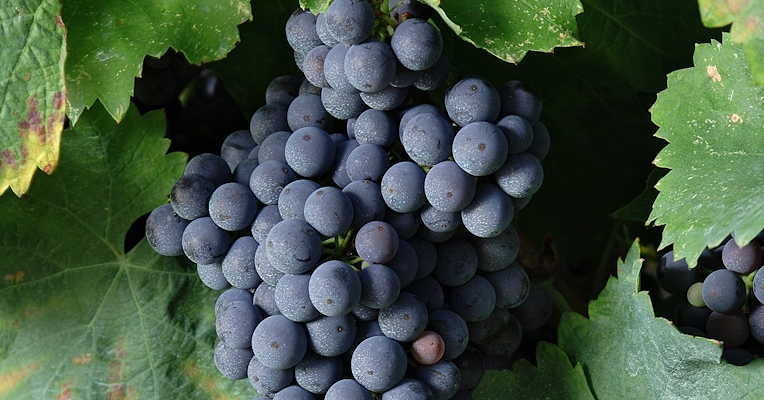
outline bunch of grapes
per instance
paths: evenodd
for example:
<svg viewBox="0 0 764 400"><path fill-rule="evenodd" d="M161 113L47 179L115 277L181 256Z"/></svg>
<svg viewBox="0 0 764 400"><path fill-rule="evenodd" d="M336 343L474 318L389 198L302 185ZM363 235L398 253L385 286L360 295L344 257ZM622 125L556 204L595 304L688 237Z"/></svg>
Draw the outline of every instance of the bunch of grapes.
<svg viewBox="0 0 764 400"><path fill-rule="evenodd" d="M682 332L695 336L711 338L724 342L723 358L733 365L745 365L751 362L755 357L750 350L760 348L764 341L764 274L762 270L762 243L764 236L764 231L745 246L740 246L733 237L729 237L719 246L704 250L695 268L690 269L684 258L675 262L672 250L661 258L657 272L658 280L662 288L668 292L683 297L677 305L674 321Z"/></svg>
<svg viewBox="0 0 764 400"><path fill-rule="evenodd" d="M207 153L192 158L170 192L170 203L153 210L145 225L148 242L160 255L184 255L197 264L199 278L211 289L222 290L215 307L218 341L214 358L219 371L231 380L248 378L262 397L278 399L433 399L470 398L468 390L476 386L491 359L510 359L525 334L545 325L553 309L550 296L531 282L517 259L520 239L511 224L515 211L525 206L544 180L540 162L549 150L549 133L539 121L542 101L532 88L516 80L497 88L478 76L466 76L448 87L444 111L430 104L412 104L412 92L433 90L445 84L450 72L439 31L426 20L433 10L415 1L390 2L391 11L382 15L366 0L333 0L326 13L316 15L299 9L288 20L285 33L306 78L282 76L273 80L266 91L266 104L253 114L249 131L236 131L226 138L219 155Z"/></svg>

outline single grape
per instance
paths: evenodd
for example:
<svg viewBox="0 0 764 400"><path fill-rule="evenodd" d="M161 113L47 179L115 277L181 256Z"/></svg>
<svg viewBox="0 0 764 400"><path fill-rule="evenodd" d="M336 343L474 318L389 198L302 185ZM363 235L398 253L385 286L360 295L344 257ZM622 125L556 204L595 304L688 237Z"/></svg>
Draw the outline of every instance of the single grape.
<svg viewBox="0 0 764 400"><path fill-rule="evenodd" d="M506 138L500 128L490 122L482 121L476 121L466 125L456 134L452 147L454 159L461 169L473 176L486 176L496 172L503 166L507 158L508 146Z"/></svg>
<svg viewBox="0 0 764 400"><path fill-rule="evenodd" d="M290 386L280 391L274 395L273 400L316 400L315 396L305 389L299 386L295 385L296 386Z"/></svg>
<svg viewBox="0 0 764 400"><path fill-rule="evenodd" d="M222 261L218 261L211 264L197 264L197 273L201 281L208 287L214 290L222 290L230 288L231 284L226 279L221 268L222 264Z"/></svg>
<svg viewBox="0 0 764 400"><path fill-rule="evenodd" d="M394 142L397 137L397 131L394 120L385 112L373 109L369 109L361 113L356 120L354 127L354 132L355 138L359 144L371 143L384 148L389 148Z"/></svg>
<svg viewBox="0 0 764 400"><path fill-rule="evenodd" d="M367 389L374 392L383 392L391 388L401 381L406 371L407 362L405 352L398 342L385 336L375 336L362 341L353 353L351 359L351 372L356 381Z"/></svg>
<svg viewBox="0 0 764 400"><path fill-rule="evenodd" d="M294 219L279 221L268 234L265 241L265 254L273 267L284 273L299 274L309 271L317 264L321 256L322 249L321 240L317 232L305 221Z"/></svg>
<svg viewBox="0 0 764 400"><path fill-rule="evenodd" d="M425 305L428 311L431 312L442 309L445 301L444 294L442 287L434 278L428 276L424 278L413 282L404 288L403 291L416 295Z"/></svg>
<svg viewBox="0 0 764 400"><path fill-rule="evenodd" d="M289 126L292 131L296 131L301 128L310 127L314 127L323 130L330 130L334 124L335 119L324 109L320 96L315 94L304 94L297 97L289 106L287 113L287 119Z"/></svg>
<svg viewBox="0 0 764 400"><path fill-rule="evenodd" d="M329 170L334 162L336 148L331 138L327 132L322 129L317 127L307 126L294 131L287 141L285 148L285 154L287 163L295 173L305 177L315 177L321 175Z"/></svg>
<svg viewBox="0 0 764 400"><path fill-rule="evenodd" d="M461 211L462 222L469 232L476 236L483 238L491 238L499 235L508 228L514 215L514 209L512 203L511 198L496 185L489 182L485 182L477 185L474 198L471 203Z"/></svg>
<svg viewBox="0 0 764 400"><path fill-rule="evenodd" d="M439 60L443 46L443 41L439 31L425 20L416 18L408 18L397 26L392 36L391 41L392 49L401 64L410 70L421 71L425 70L433 66Z"/></svg>
<svg viewBox="0 0 764 400"><path fill-rule="evenodd" d="M356 148L360 146L355 139L350 139L341 143L336 146L335 159L333 164L330 170L332 174L332 180L337 186L343 189L352 182L347 173L347 160L351 152Z"/></svg>
<svg viewBox="0 0 764 400"><path fill-rule="evenodd" d="M497 271L486 273L483 277L488 280L494 289L496 294L496 306L504 308L515 308L524 302L527 297L530 290L530 280L523 267L517 263L513 263L508 267Z"/></svg>
<svg viewBox="0 0 764 400"><path fill-rule="evenodd" d="M304 356L307 350L307 339L304 328L298 323L292 321L282 315L274 315L263 319L255 329L252 338L252 349L259 362L270 368L283 369L294 367Z"/></svg>
<svg viewBox="0 0 764 400"><path fill-rule="evenodd" d="M382 309L394 303L400 293L401 285L399 277L393 270L382 264L373 264L361 270L358 274L361 282L361 296L359 302L366 306L377 309Z"/></svg>
<svg viewBox="0 0 764 400"><path fill-rule="evenodd" d="M153 210L146 221L145 230L145 234L148 242L152 249L158 253L165 256L178 256L183 254L182 241L182 236L184 231L190 222L182 218L175 213L171 204L166 203Z"/></svg>
<svg viewBox="0 0 764 400"><path fill-rule="evenodd" d="M533 125L533 140L530 147L526 151L541 161L547 156L550 148L550 136L547 128L540 121Z"/></svg>
<svg viewBox="0 0 764 400"><path fill-rule="evenodd" d="M414 295L410 293L402 292L393 304L380 310L378 317L379 326L385 336L400 342L408 342L412 341L420 335L425 330L428 320L428 314L427 309L424 304Z"/></svg>
<svg viewBox="0 0 764 400"><path fill-rule="evenodd" d="M420 217L423 225L433 232L450 232L456 230L461 224L461 214L458 212L446 212L438 210L427 202L420 210Z"/></svg>
<svg viewBox="0 0 764 400"><path fill-rule="evenodd" d="M751 311L748 315L748 323L750 327L750 332L753 337L760 343L764 343L764 307L759 303L754 305Z"/></svg>
<svg viewBox="0 0 764 400"><path fill-rule="evenodd" d="M471 389L478 385L482 379L485 371L485 365L483 356L474 346L468 346L463 354L451 361L456 365L460 372L461 378L459 385L460 390Z"/></svg>
<svg viewBox="0 0 764 400"><path fill-rule="evenodd" d="M379 183L382 179L385 173L390 167L390 161L386 152L383 148L373 144L363 144L352 150L347 159L346 166L347 174L351 181L366 180L370 180Z"/></svg>
<svg viewBox="0 0 764 400"><path fill-rule="evenodd" d="M315 47L308 52L303 60L302 69L307 80L313 85L317 87L324 87L329 85L324 74L324 62L326 56L330 50L330 47L325 45L320 45Z"/></svg>
<svg viewBox="0 0 764 400"><path fill-rule="evenodd" d="M291 15L286 24L285 30L288 43L295 51L307 52L322 43L316 31L316 16L307 10L302 10L298 9Z"/></svg>
<svg viewBox="0 0 764 400"><path fill-rule="evenodd" d="M738 274L732 271L725 269L721 269L713 272L707 276L703 283L702 292L702 298L708 308L715 312L727 314L733 313L741 307L745 301L746 291L745 284Z"/></svg>
<svg viewBox="0 0 764 400"><path fill-rule="evenodd" d="M472 122L479 121L484 121L493 122L497 120L501 105L499 94L495 87L481 77L466 77L452 85L447 91L445 97L445 107L450 118L458 125L463 127Z"/></svg>
<svg viewBox="0 0 764 400"><path fill-rule="evenodd" d="M432 15L434 10L425 4L420 2L417 0L394 0L389 2L390 16L398 24L410 18L416 18L424 20L428 20Z"/></svg>
<svg viewBox="0 0 764 400"><path fill-rule="evenodd" d="M510 312L503 308L496 307L486 319L475 322L466 322L469 333L469 341L474 344L488 344L496 341L508 327L511 319L519 328L519 321L509 313Z"/></svg>
<svg viewBox="0 0 764 400"><path fill-rule="evenodd" d="M248 130L237 130L226 137L221 147L220 155L228 164L232 173L236 167L236 166L246 159L251 151L256 145Z"/></svg>
<svg viewBox="0 0 764 400"><path fill-rule="evenodd" d="M356 250L359 256L365 261L370 263L383 264L391 260L398 250L399 240L393 227L388 224L381 221L371 221L363 226L358 232L355 240Z"/></svg>
<svg viewBox="0 0 764 400"><path fill-rule="evenodd" d="M198 264L211 264L222 259L225 255L228 249L229 243L229 233L216 226L210 217L202 217L190 222L184 231L182 237L182 245L185 255L192 261Z"/></svg>
<svg viewBox="0 0 764 400"><path fill-rule="evenodd" d="M514 228L510 225L500 235L490 238L484 238L472 237L468 238L469 243L474 247L478 257L478 269L485 272L497 271L505 268L512 264L518 256L520 247L519 238Z"/></svg>
<svg viewBox="0 0 764 400"><path fill-rule="evenodd" d="M258 200L266 205L277 204L279 195L285 186L296 179L294 171L284 162L274 160L270 160L259 164L252 173L249 183L250 188Z"/></svg>
<svg viewBox="0 0 764 400"><path fill-rule="evenodd" d="M399 213L392 210L387 210L383 221L393 226L401 240L407 240L415 235L421 223L421 219L418 212Z"/></svg>
<svg viewBox="0 0 764 400"><path fill-rule="evenodd" d="M253 222L251 228L251 232L254 239L259 243L263 243L271 229L274 226L279 222L283 220L281 216L277 205L268 205L260 209Z"/></svg>
<svg viewBox="0 0 764 400"><path fill-rule="evenodd" d="M516 115L507 115L499 120L496 125L504 134L507 140L509 154L518 154L524 152L529 149L533 141L533 126L525 119Z"/></svg>
<svg viewBox="0 0 764 400"><path fill-rule="evenodd" d="M499 115L502 117L509 115L516 115L525 119L532 125L537 123L542 111L542 101L538 93L530 86L518 80L515 80L504 83L498 90L501 104L501 109Z"/></svg>
<svg viewBox="0 0 764 400"><path fill-rule="evenodd" d="M416 378L422 382L430 388L434 394L434 400L440 400L449 399L453 397L459 389L459 385L461 380L461 373L454 363L448 360L442 360L432 365L425 365L420 367L417 371Z"/></svg>
<svg viewBox="0 0 764 400"><path fill-rule="evenodd" d="M218 336L228 347L235 348L251 348L252 335L256 326L264 319L258 309L253 306L252 302L248 301L234 301L223 306L216 318L216 331Z"/></svg>
<svg viewBox="0 0 764 400"><path fill-rule="evenodd" d="M382 197L387 205L390 209L399 213L408 213L413 212L421 208L426 203L425 188L425 180L426 174L423 169L413 162L408 161L404 161L395 164L388 169L384 174L380 184Z"/></svg>
<svg viewBox="0 0 764 400"><path fill-rule="evenodd" d="M697 282L690 286L687 292L687 299L689 303L696 307L705 307L705 303L702 297L702 282Z"/></svg>
<svg viewBox="0 0 764 400"><path fill-rule="evenodd" d="M372 394L365 388L353 379L344 379L337 382L330 387L326 393L324 400L346 400L350 399L359 400L373 400Z"/></svg>
<svg viewBox="0 0 764 400"><path fill-rule="evenodd" d="M370 222L384 219L387 208L382 196L380 186L375 182L368 180L358 180L351 182L343 188L343 192L347 195L351 202L353 207L353 220L351 223L351 228L357 230Z"/></svg>
<svg viewBox="0 0 764 400"><path fill-rule="evenodd" d="M306 78L305 80L303 80L300 86L298 93L298 95L309 94L315 94L320 96L322 89L322 88L312 85Z"/></svg>
<svg viewBox="0 0 764 400"><path fill-rule="evenodd" d="M373 109L380 111L386 111L393 110L406 102L409 97L409 89L396 87L390 85L376 92L361 92L360 96L364 103Z"/></svg>
<svg viewBox="0 0 764 400"><path fill-rule="evenodd" d="M342 379L343 373L343 361L338 357L323 357L309 351L305 356L294 368L295 379L299 386L314 394L324 394L333 384Z"/></svg>
<svg viewBox="0 0 764 400"><path fill-rule="evenodd" d="M286 185L279 195L277 206L282 219L296 219L305 220L304 210L306 201L311 194L320 188L319 184L313 181L306 179L298 179Z"/></svg>
<svg viewBox="0 0 764 400"><path fill-rule="evenodd" d="M325 13L325 19L328 30L335 39L342 43L353 44L360 43L370 37L374 26L375 14L372 6L367 0L335 0L330 4Z"/></svg>
<svg viewBox="0 0 764 400"><path fill-rule="evenodd" d="M255 289L262 281L257 272L255 266L255 254L259 244L250 236L244 236L235 240L222 260L222 272L226 279L232 286L243 289Z"/></svg>
<svg viewBox="0 0 764 400"><path fill-rule="evenodd" d="M746 275L752 272L761 266L762 260L762 249L758 242L753 240L744 246L740 247L734 238L724 244L722 255L722 261L725 267L730 270L742 275Z"/></svg>
<svg viewBox="0 0 764 400"><path fill-rule="evenodd" d="M253 295L250 291L236 288L231 288L221 293L218 297L216 301L215 308L215 315L219 314L223 307L232 302L237 301L246 301L251 303L253 300Z"/></svg>
<svg viewBox="0 0 764 400"><path fill-rule="evenodd" d="M532 155L527 153L513 154L508 155L505 162L495 173L496 182L503 191L514 198L521 198L531 196L538 191L542 184L544 175L543 170L539 160Z"/></svg>
<svg viewBox="0 0 764 400"><path fill-rule="evenodd" d="M434 399L434 395L431 389L421 381L409 378L404 378L396 385L382 394L381 400L429 400Z"/></svg>
<svg viewBox="0 0 764 400"><path fill-rule="evenodd" d="M322 42L327 46L332 47L336 46L339 42L333 35L326 24L326 13L319 13L316 18L316 30L317 34Z"/></svg>
<svg viewBox="0 0 764 400"><path fill-rule="evenodd" d="M284 75L274 78L268 85L265 94L266 104L277 103L288 105L299 95L299 90L303 81L296 77L288 75Z"/></svg>
<svg viewBox="0 0 764 400"><path fill-rule="evenodd" d="M209 200L216 187L208 178L198 174L184 174L173 184L170 194L170 203L174 211L179 217L190 221L202 217L209 216Z"/></svg>
<svg viewBox="0 0 764 400"><path fill-rule="evenodd" d="M349 314L333 317L327 316L320 316L313 320L305 323L305 327L307 331L308 344L311 350L320 355L327 357L333 357L338 356L344 353L353 345L357 331L355 319Z"/></svg>
<svg viewBox="0 0 764 400"><path fill-rule="evenodd" d="M673 251L669 251L661 258L656 272L658 281L662 288L668 292L674 294L685 294L690 286L695 282L699 282L702 278L701 273L701 269L697 267L690 269L685 259L675 260Z"/></svg>
<svg viewBox="0 0 764 400"><path fill-rule="evenodd" d="M752 353L747 350L740 348L725 348L722 354L722 358L730 364L738 366L744 366L754 361L755 357Z"/></svg>
<svg viewBox="0 0 764 400"><path fill-rule="evenodd" d="M327 187L319 188L309 195L305 202L304 209L305 220L320 234L329 237L341 235L349 229L353 220L353 205L349 197L342 191L336 187L328 186Z"/></svg>
<svg viewBox="0 0 764 400"><path fill-rule="evenodd" d="M275 288L274 299L277 306L282 315L295 322L306 322L312 320L320 315L311 302L309 296L308 288L311 277L309 274L294 275L290 274L284 274L278 281Z"/></svg>
<svg viewBox="0 0 764 400"><path fill-rule="evenodd" d="M752 285L752 291L754 295L759 302L764 302L764 272L761 272L764 268L760 268L756 273Z"/></svg>
<svg viewBox="0 0 764 400"><path fill-rule="evenodd" d="M457 286L465 283L471 279L477 270L477 256L473 247L464 238L453 238L436 245L437 254L435 267L431 275L440 283L447 286Z"/></svg>
<svg viewBox="0 0 764 400"><path fill-rule="evenodd" d="M431 365L439 361L443 356L445 349L445 345L442 338L437 333L430 331L424 331L411 343L411 352L414 359L419 363L423 365Z"/></svg>
<svg viewBox="0 0 764 400"><path fill-rule="evenodd" d="M453 161L442 161L431 168L424 180L424 192L428 202L437 209L444 212L457 212L466 208L472 201L475 195L477 186L473 177L459 167L457 163Z"/></svg>
<svg viewBox="0 0 764 400"><path fill-rule="evenodd" d="M745 343L749 334L749 325L747 317L741 312L737 312L730 314L725 314L717 312L712 312L707 321L706 332L710 338L716 339L724 342L724 348L730 348L739 347Z"/></svg>
<svg viewBox="0 0 764 400"><path fill-rule="evenodd" d="M257 201L249 187L233 182L229 182L218 187L212 194L209 201L209 214L215 224L223 229L231 232L241 230L251 225L257 212Z"/></svg>
<svg viewBox="0 0 764 400"><path fill-rule="evenodd" d="M704 332L706 328L706 324L709 316L712 311L706 307L695 307L690 304L684 296L677 304L674 313L675 317L673 319L676 324L682 327L689 326L700 330Z"/></svg>
<svg viewBox="0 0 764 400"><path fill-rule="evenodd" d="M358 117L367 107L357 91L353 92L344 92L328 87L324 87L321 92L322 103L327 112L338 119L344 120Z"/></svg>
<svg viewBox="0 0 764 400"><path fill-rule="evenodd" d="M492 285L486 278L479 276L473 276L469 281L452 289L450 295L450 303L453 310L463 318L466 322L476 322L487 318L493 310L496 303L496 294Z"/></svg>
<svg viewBox="0 0 764 400"><path fill-rule="evenodd" d="M342 93L358 93L358 91L349 81L345 72L345 61L346 55L350 47L349 45L336 45L328 52L324 60L324 67L323 69L326 81L331 88Z"/></svg>
<svg viewBox="0 0 764 400"><path fill-rule="evenodd" d="M248 365L253 355L252 349L248 348L233 348L226 345L223 341L219 341L216 346L214 352L214 361L217 368L220 373L227 378L233 380L238 380L247 378L247 371Z"/></svg>
<svg viewBox="0 0 764 400"><path fill-rule="evenodd" d="M275 301L275 287L263 281L256 289L252 299L253 305L259 308L264 317L268 316L279 315L281 314Z"/></svg>
<svg viewBox="0 0 764 400"><path fill-rule="evenodd" d="M282 131L289 131L289 126L287 120L287 114L288 106L280 103L271 103L260 107L253 115L250 121L250 130L252 137L257 144L262 144L266 137L275 132Z"/></svg>
<svg viewBox="0 0 764 400"><path fill-rule="evenodd" d="M250 382L260 395L267 396L271 396L277 392L287 387L291 384L294 377L294 368L280 369L269 368L261 363L253 355L248 367L247 374Z"/></svg>
<svg viewBox="0 0 764 400"><path fill-rule="evenodd" d="M454 137L454 133L453 129L448 121L438 114L423 112L411 118L400 132L400 139L406 152L413 161L419 164L430 165L434 165L447 159L451 154L451 145Z"/></svg>
<svg viewBox="0 0 764 400"><path fill-rule="evenodd" d="M351 265L339 260L330 260L321 264L312 272L308 288L310 299L315 308L323 315L332 316L339 316L347 314L359 303L362 290L361 281L358 275Z"/></svg>

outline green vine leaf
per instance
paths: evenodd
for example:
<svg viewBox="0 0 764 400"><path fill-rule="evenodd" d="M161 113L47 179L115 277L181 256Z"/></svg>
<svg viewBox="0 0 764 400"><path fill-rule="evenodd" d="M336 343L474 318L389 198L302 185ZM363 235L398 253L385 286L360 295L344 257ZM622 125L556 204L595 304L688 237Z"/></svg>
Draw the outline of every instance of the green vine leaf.
<svg viewBox="0 0 764 400"><path fill-rule="evenodd" d="M66 57L65 31L61 17L61 3L56 0L9 0L0 6L0 56L3 61L0 65L0 195L10 187L19 197L27 191L35 171L39 168L49 175L54 170L58 162L60 140L65 118L66 94L64 87L64 61Z"/></svg>
<svg viewBox="0 0 764 400"><path fill-rule="evenodd" d="M300 0L299 4L302 9L308 9L315 14L322 13L326 11L331 1L332 0Z"/></svg>
<svg viewBox="0 0 764 400"><path fill-rule="evenodd" d="M732 42L742 44L754 81L758 85L764 85L764 0L698 0L703 22L708 27L722 27L732 24L730 32Z"/></svg>
<svg viewBox="0 0 764 400"><path fill-rule="evenodd" d="M0 262L0 398L27 399L180 399L217 399L252 398L255 392L247 381L232 383L217 372L212 358L215 340L214 305L217 293L205 288L192 268L178 259L156 255L144 240L128 253L123 250L127 228L141 215L167 201L166 194L177 177L181 175L187 158L181 152L164 155L170 144L164 137L165 125L163 113L157 110L141 117L133 106L118 126L100 105L83 115L76 128L65 132L58 174L54 177L42 176L22 199L0 197L0 247L3 256Z"/></svg>
<svg viewBox="0 0 764 400"><path fill-rule="evenodd" d="M578 38L578 28L575 16L585 11L579 0L547 0L530 2L481 0L477 1L460 1L422 0L427 4L434 8L450 28L461 38L477 47L485 49L498 58L504 61L517 64L529 51L552 52L557 47L584 46Z"/></svg>
<svg viewBox="0 0 764 400"><path fill-rule="evenodd" d="M66 84L68 91L68 116L74 125L84 110L99 99L111 116L118 122L122 120L129 106L135 78L141 74L143 60L146 55L159 57L171 47L184 54L191 63L198 64L223 58L234 46L239 39L237 25L253 18L249 1L243 0L220 1L210 0L172 0L157 2L143 0L138 2L126 0L96 1L73 0L65 2L62 15L68 29L69 54L66 63Z"/></svg>
<svg viewBox="0 0 764 400"><path fill-rule="evenodd" d="M582 366L578 364L573 368L567 356L558 346L545 342L540 342L536 350L536 355L538 366L534 367L531 363L524 359L517 360L513 365L513 371L506 370L500 371L490 370L486 372L480 384L472 391L472 395L475 400L507 400L516 399L520 400L545 399L593 400Z"/></svg>
<svg viewBox="0 0 764 400"><path fill-rule="evenodd" d="M582 363L595 398L604 399L626 399L759 398L764 394L764 378L761 373L764 361L759 359L744 367L738 367L720 361L722 349L718 342L682 334L667 320L655 317L648 293L640 290L640 273L642 262L639 251L639 244L637 240L631 247L625 259L618 262L618 278L611 277L602 293L589 306L589 320L576 313L568 312L563 315L558 332L559 345L568 355L573 363Z"/></svg>
<svg viewBox="0 0 764 400"><path fill-rule="evenodd" d="M723 43L714 42L697 46L694 58L695 67L673 72L668 77L668 89L660 93L652 109L652 121L660 127L655 136L668 140L669 144L656 156L655 165L672 170L655 185L659 192L648 221L665 226L660 248L673 244L675 258L686 258L690 265L694 265L705 246L717 246L729 233L734 232L739 244L746 244L764 228L764 193L761 189L761 179L764 174L764 165L761 160L764 149L761 144L764 139L764 88L754 85L742 46L731 42L730 34L724 34Z"/></svg>

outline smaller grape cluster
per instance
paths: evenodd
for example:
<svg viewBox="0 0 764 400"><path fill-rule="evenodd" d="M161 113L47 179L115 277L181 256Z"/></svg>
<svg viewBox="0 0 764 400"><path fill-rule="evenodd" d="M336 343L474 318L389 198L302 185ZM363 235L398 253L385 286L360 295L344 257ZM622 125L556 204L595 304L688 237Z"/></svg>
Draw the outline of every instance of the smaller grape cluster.
<svg viewBox="0 0 764 400"><path fill-rule="evenodd" d="M316 15L298 9L287 23L287 36L307 78L281 76L272 81L265 92L266 104L253 114L249 129L232 133L225 139L219 155L205 153L192 158L170 192L170 203L153 210L146 223L147 241L158 253L169 256L184 255L194 262L203 284L222 292L215 306L218 343L213 354L218 370L229 379L249 379L261 396L277 399L431 399L470 398L468 390L476 386L492 359L509 360L525 334L543 326L551 316L552 302L546 291L531 282L518 262L519 238L511 223L516 211L524 207L543 182L541 162L549 150L549 133L540 121L541 99L531 87L515 80L497 88L478 76L467 76L451 85L445 95L445 111L431 104L412 104L410 92L434 89L444 84L450 69L439 45L433 48L423 31L441 41L438 31L416 14L431 12L425 5L404 0L392 6L392 58L381 57L389 43L371 37L378 15L366 0L334 0L325 14ZM340 89L327 66L333 50L344 48L336 78L349 80L351 88ZM413 31L396 46L396 34L409 25ZM369 45L352 63L354 47ZM382 71L392 62L392 73Z"/></svg>
<svg viewBox="0 0 764 400"><path fill-rule="evenodd" d="M691 335L715 339L724 343L723 358L732 364L741 366L750 363L755 357L750 350L759 349L764 342L764 274L762 266L764 231L759 236L744 246L740 246L733 237L729 237L719 246L704 250L696 267L690 269L685 259L675 261L673 251L669 251L661 258L657 271L658 280L662 288L671 294L683 296L676 307L674 321L682 332Z"/></svg>

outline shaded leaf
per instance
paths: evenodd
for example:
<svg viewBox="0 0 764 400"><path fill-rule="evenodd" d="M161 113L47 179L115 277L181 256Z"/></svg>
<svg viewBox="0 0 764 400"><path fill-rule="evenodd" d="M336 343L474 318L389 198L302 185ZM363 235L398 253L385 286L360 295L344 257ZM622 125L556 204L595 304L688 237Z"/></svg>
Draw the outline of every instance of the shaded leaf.
<svg viewBox="0 0 764 400"><path fill-rule="evenodd" d="M693 43L706 42L713 38L721 39L720 30L705 29L700 19L696 0L676 0L672 1L654 0L629 1L617 0L583 0L585 12L578 17L582 40L586 43L586 53L597 56L604 65L616 75L623 78L636 90L656 93L666 87L665 75L677 69L689 66L694 48Z"/></svg>
<svg viewBox="0 0 764 400"><path fill-rule="evenodd" d="M720 361L722 350L718 342L682 334L667 320L655 317L648 293L640 291L640 272L642 263L639 257L639 243L635 241L624 260L618 262L618 279L611 277L601 295L589 305L589 320L578 314L569 312L564 314L558 331L559 345L566 352L573 362L582 364L594 395L601 399L627 398L631 399L760 398L764 395L764 378L761 373L764 360L759 359L744 367L738 367Z"/></svg>
<svg viewBox="0 0 764 400"><path fill-rule="evenodd" d="M269 17L246 23L239 26L241 41L224 59L210 64L208 67L214 70L224 81L226 88L242 107L246 117L250 118L259 107L265 104L265 91L270 81L281 75L291 75L303 78L303 74L295 64L293 52L286 39L285 30L286 21L296 8L294 0L275 0L256 5L257 13Z"/></svg>
<svg viewBox="0 0 764 400"><path fill-rule="evenodd" d="M539 399L560 399L577 400L594 399L589 388L582 366L578 364L573 368L564 352L558 347L547 342L540 342L536 350L537 368L524 359L517 360L513 365L513 371L506 370L500 371L491 370L487 371L479 385L472 391L472 395L475 400L499 400L520 399L524 400Z"/></svg>
<svg viewBox="0 0 764 400"><path fill-rule="evenodd" d="M685 258L693 266L704 248L718 245L729 233L734 232L739 244L743 244L755 237L764 227L764 193L761 189L761 180L764 174L761 158L764 151L764 88L754 85L741 45L731 43L729 34L725 34L723 44L715 41L697 46L694 67L671 73L668 78L668 89L660 93L652 111L652 119L660 128L655 135L670 142L656 157L655 165L672 170L655 186L660 191L648 220L665 226L661 247L673 244L675 258Z"/></svg>
<svg viewBox="0 0 764 400"><path fill-rule="evenodd" d="M759 85L764 84L764 0L698 0L703 22L708 27L722 27L732 24L730 32L732 42L742 44L754 81Z"/></svg>
<svg viewBox="0 0 764 400"><path fill-rule="evenodd" d="M65 133L58 176L38 179L24 199L0 198L0 246L3 256L0 262L0 378L11 382L0 393L14 399L66 398L103 399L196 399L253 397L254 392L247 381L233 384L218 373L213 362L213 346L216 339L213 308L217 294L205 288L187 262L155 254L144 240L125 255L124 242L127 229L136 218L163 203L174 180L182 173L186 158L182 153L165 154L170 142L163 138L165 126L162 112L153 112L141 117L133 107L118 126L100 105L83 115L78 127Z"/></svg>
<svg viewBox="0 0 764 400"><path fill-rule="evenodd" d="M659 192L655 188L656 183L668 172L663 169L655 168L649 175L643 192L631 202L622 208L613 213L612 217L619 220L628 220L643 223L647 220L652 209L652 206Z"/></svg>
<svg viewBox="0 0 764 400"><path fill-rule="evenodd" d="M252 18L251 10L248 2L244 0L233 0L225 2L210 0L166 0L161 2L120 0L96 2L82 0L66 1L62 13L63 19L69 28L68 33L69 54L66 63L66 84L68 91L68 115L74 125L85 109L90 107L98 98L112 117L117 121L121 120L129 106L135 77L140 75L145 55L159 57L171 47L184 54L191 63L197 64L223 58L234 46L239 39L237 25Z"/></svg>
<svg viewBox="0 0 764 400"><path fill-rule="evenodd" d="M427 4L434 8L452 30L464 40L486 50L503 61L517 64L529 51L552 52L555 47L583 46L583 42L578 39L578 28L575 17L584 11L580 0L546 0L530 2L481 0L477 1L456 1L422 0Z"/></svg>
<svg viewBox="0 0 764 400"><path fill-rule="evenodd" d="M27 191L34 173L38 167L50 175L58 163L60 139L63 128L66 103L66 93L64 89L64 61L66 57L65 31L61 17L61 3L56 0L9 0L0 5L0 82L0 195L9 187L19 196Z"/></svg>

